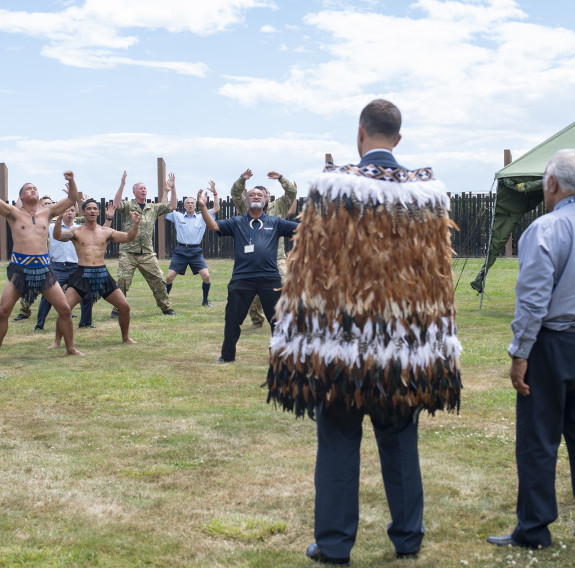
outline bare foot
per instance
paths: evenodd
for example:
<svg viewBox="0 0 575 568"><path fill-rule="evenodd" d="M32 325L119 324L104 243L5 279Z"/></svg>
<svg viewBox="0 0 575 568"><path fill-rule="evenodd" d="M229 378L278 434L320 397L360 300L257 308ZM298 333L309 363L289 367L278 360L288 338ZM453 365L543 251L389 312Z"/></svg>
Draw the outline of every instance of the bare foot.
<svg viewBox="0 0 575 568"><path fill-rule="evenodd" d="M129 336L128 338L123 340L124 343L128 343L137 344L137 342L132 339Z"/></svg>
<svg viewBox="0 0 575 568"><path fill-rule="evenodd" d="M53 344L48 347L48 349L54 349L60 347L60 343L58 343L54 342Z"/></svg>
<svg viewBox="0 0 575 568"><path fill-rule="evenodd" d="M67 355L75 355L84 356L84 354L76 349L74 348L71 349L73 350L69 350L67 351Z"/></svg>

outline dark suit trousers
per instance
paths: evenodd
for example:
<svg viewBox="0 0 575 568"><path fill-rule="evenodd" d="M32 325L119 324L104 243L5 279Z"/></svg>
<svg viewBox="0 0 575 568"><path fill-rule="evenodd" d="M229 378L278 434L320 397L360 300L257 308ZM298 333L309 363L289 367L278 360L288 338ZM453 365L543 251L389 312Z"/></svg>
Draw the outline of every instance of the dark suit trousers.
<svg viewBox="0 0 575 568"><path fill-rule="evenodd" d="M359 478L363 412L348 412L345 408L333 406L327 409L317 408L317 429L318 443L315 478L316 495L315 506L315 539L321 551L330 557L348 557L356 539L359 517ZM414 552L420 548L423 537L423 493L418 452L417 422L411 416L395 427L390 423L380 423L372 419L375 434L378 447L385 490L392 520L387 529L388 534L397 552Z"/></svg>
<svg viewBox="0 0 575 568"><path fill-rule="evenodd" d="M255 296L259 296L267 320L270 324L273 332L275 307L281 293L281 277L275 278L257 278L239 279L231 281L228 286L228 296L225 314L225 321L224 340L221 351L221 357L227 361L235 360L236 352L236 345L241 333L241 326L247 315L251 304Z"/></svg>
<svg viewBox="0 0 575 568"><path fill-rule="evenodd" d="M539 334L529 356L526 380L530 388L530 395L526 397L518 394L516 405L516 455L519 484L517 507L518 522L513 535L514 539L521 544L545 547L551 545L551 536L548 525L558 518L555 487L557 452L563 434L569 454L572 484L574 495L575 452L575 333L558 332L542 329Z"/></svg>
<svg viewBox="0 0 575 568"><path fill-rule="evenodd" d="M56 262L52 264L52 268L59 282L60 286L64 286L68 281L73 272L78 268L78 264L66 264ZM90 326L92 323L92 313L93 301L92 294L88 294L82 299L81 306L81 316L79 326ZM37 318L37 325L43 327L47 316L52 306L46 299L42 296L39 306Z"/></svg>

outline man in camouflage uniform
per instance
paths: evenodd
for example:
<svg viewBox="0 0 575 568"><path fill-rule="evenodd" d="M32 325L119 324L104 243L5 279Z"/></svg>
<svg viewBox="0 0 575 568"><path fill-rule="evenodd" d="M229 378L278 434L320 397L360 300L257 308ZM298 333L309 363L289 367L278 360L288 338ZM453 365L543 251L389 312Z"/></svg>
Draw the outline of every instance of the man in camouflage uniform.
<svg viewBox="0 0 575 568"><path fill-rule="evenodd" d="M270 193L264 186L255 186L266 194L266 214L270 216L276 216L284 219L291 214L290 210L295 201L297 191L293 184L278 173L273 171L268 173L268 178L278 180L284 190L285 194L280 198L270 202ZM247 212L247 205L245 199L246 181L251 178L253 174L251 170L247 169L232 186L231 193L232 199L238 215L245 215ZM259 296L255 296L249 311L250 318L252 322L251 328L258 328L262 327L265 320L263 310ZM278 245L277 265L282 281L284 280L286 271L286 256L284 244L284 239L280 238Z"/></svg>
<svg viewBox="0 0 575 568"><path fill-rule="evenodd" d="M118 285L126 297L131 284L136 267L140 272L152 291L157 304L165 315L176 315L170 302L163 273L159 265L153 246L153 234L157 218L176 209L177 203L174 174L170 174L165 186L167 192L171 192L169 203L146 203L147 192L146 187L141 181L133 186L134 200L122 201L122 195L125 184L126 172L124 172L121 183L114 200L115 209L122 215L122 230L128 232L134 223L130 214L133 210L141 215L140 227L136 237L132 242L121 244L119 248ZM118 311L114 309L110 317L118 317Z"/></svg>

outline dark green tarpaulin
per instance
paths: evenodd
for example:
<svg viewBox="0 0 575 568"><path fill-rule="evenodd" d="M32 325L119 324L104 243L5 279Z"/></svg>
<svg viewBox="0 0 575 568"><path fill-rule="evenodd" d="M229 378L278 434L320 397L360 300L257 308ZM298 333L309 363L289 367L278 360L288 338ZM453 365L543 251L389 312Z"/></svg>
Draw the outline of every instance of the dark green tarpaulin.
<svg viewBox="0 0 575 568"><path fill-rule="evenodd" d="M495 210L489 241L489 250L484 264L471 286L475 290L481 293L484 287L485 275L503 249L513 230L517 225L524 214L536 208L543 199L542 179L546 165L559 149L575 148L575 122L574 122L499 171L495 175L497 186Z"/></svg>

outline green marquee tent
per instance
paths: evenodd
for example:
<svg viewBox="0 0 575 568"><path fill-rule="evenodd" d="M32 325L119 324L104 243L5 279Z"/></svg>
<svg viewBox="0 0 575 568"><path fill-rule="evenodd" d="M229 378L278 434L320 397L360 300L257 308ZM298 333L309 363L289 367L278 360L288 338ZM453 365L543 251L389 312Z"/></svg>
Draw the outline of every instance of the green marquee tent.
<svg viewBox="0 0 575 568"><path fill-rule="evenodd" d="M471 287L478 292L483 293L487 272L503 249L512 232L524 214L536 208L543 199L542 179L546 165L559 149L575 148L575 121L496 173L497 189L495 203L495 210L490 231L489 244L485 262L475 279L471 283Z"/></svg>

